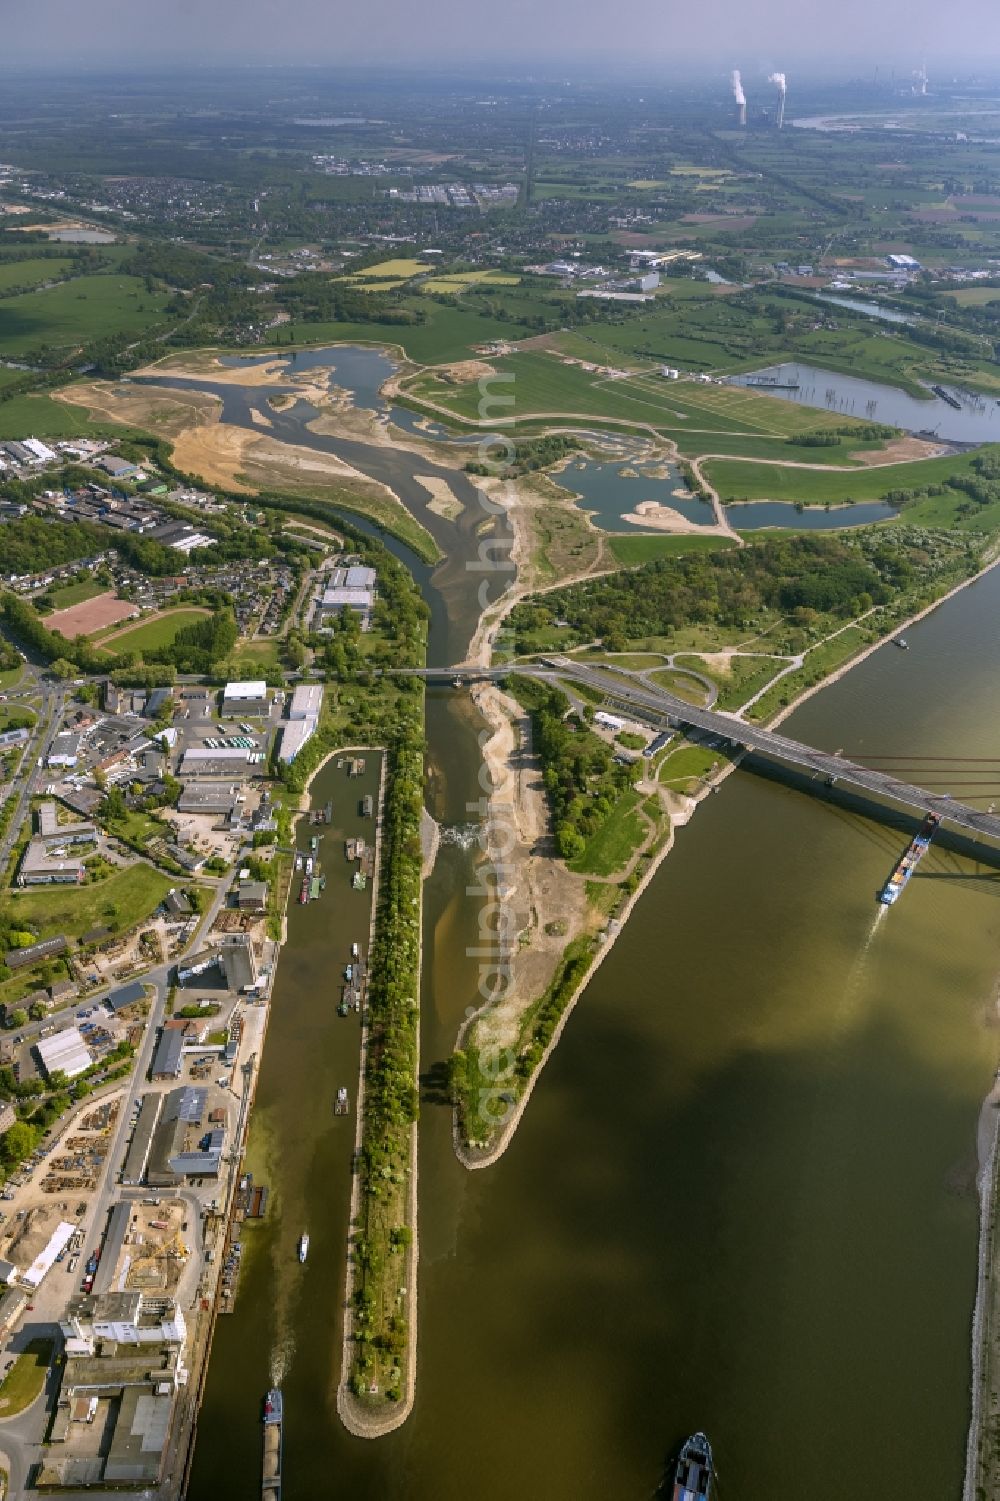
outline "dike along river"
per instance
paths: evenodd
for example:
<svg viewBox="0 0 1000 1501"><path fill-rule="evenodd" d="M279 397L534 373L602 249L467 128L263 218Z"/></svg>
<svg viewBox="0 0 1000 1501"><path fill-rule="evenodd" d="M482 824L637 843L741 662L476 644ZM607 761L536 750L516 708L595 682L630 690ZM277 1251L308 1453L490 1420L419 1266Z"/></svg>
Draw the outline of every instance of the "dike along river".
<svg viewBox="0 0 1000 1501"><path fill-rule="evenodd" d="M652 1496L668 1453L696 1426L710 1432L727 1501L840 1501L848 1490L889 1501L959 1496L968 1410L969 1340L976 1258L975 1138L979 1106L995 1070L1000 875L934 847L895 909L878 918L875 897L908 833L744 771L697 811L578 1007L509 1151L492 1170L468 1174L453 1159L438 1073L476 984L465 950L477 929L477 900L464 894L472 857L459 842L445 846L425 893L420 1180L419 1370L415 1411L400 1432L374 1443L349 1438L334 1415L343 1255L334 1231L346 1214L346 1162L328 1147L330 1099L313 1091L331 955L318 933L293 940L281 960L251 1140L266 1143L278 1216L250 1261L236 1314L220 1322L189 1495L196 1501L254 1494L259 1478L261 1396L273 1373L286 1386L285 1501L340 1495L355 1501L604 1501ZM1000 731L1000 689L995 656L1000 573L992 573L909 632L910 652L885 649L794 714L788 732L849 754L991 757ZM478 771L474 719L463 696L445 691L429 705L431 807L459 826ZM435 658L468 629L469 612L451 561L420 579L435 610ZM303 1275L292 1250L304 1215L323 1229ZM451 534L458 554L469 545L464 517Z"/></svg>

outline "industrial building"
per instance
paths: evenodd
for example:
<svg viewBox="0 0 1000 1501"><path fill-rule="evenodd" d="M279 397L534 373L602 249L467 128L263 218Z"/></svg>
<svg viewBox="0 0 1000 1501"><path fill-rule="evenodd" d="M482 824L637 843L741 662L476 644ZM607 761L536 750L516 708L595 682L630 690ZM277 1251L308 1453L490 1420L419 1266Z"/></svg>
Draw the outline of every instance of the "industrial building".
<svg viewBox="0 0 1000 1501"><path fill-rule="evenodd" d="M17 885L22 886L80 883L84 880L86 873L83 862L79 857L57 854L49 850L41 839L33 838L25 848L18 870Z"/></svg>
<svg viewBox="0 0 1000 1501"><path fill-rule="evenodd" d="M188 749L183 756L180 770L182 776L192 776L206 778L226 778L231 780L234 776L241 777L249 765L250 750L240 747L220 747L216 749L205 747Z"/></svg>
<svg viewBox="0 0 1000 1501"><path fill-rule="evenodd" d="M143 1100L126 1157L121 1182L127 1186L138 1186L144 1181L153 1137L161 1109L163 1096L157 1093L148 1093Z"/></svg>
<svg viewBox="0 0 1000 1501"><path fill-rule="evenodd" d="M206 1090L188 1086L172 1090L165 1098L161 1115L153 1135L145 1175L149 1187L175 1187L186 1177L217 1177L222 1156L225 1134L224 1128L212 1128L192 1145L190 1139L192 1132L200 1127L205 1114Z"/></svg>
<svg viewBox="0 0 1000 1501"><path fill-rule="evenodd" d="M136 464L128 460L116 456L106 455L95 460L93 464L113 478L123 478L135 474L138 468Z"/></svg>
<svg viewBox="0 0 1000 1501"><path fill-rule="evenodd" d="M229 713L247 715L265 715L268 710L267 682L260 680L252 681L236 681L227 683L224 687L222 705L223 713Z"/></svg>
<svg viewBox="0 0 1000 1501"><path fill-rule="evenodd" d="M228 988L237 992L249 989L257 983L259 971L253 947L247 935L242 933L219 935L219 958Z"/></svg>
<svg viewBox="0 0 1000 1501"><path fill-rule="evenodd" d="M74 1026L65 1029L47 1038L40 1038L34 1046L46 1074L50 1079L55 1072L61 1072L69 1079L76 1077L91 1067L93 1060L78 1028Z"/></svg>
<svg viewBox="0 0 1000 1501"><path fill-rule="evenodd" d="M151 1079L179 1078L182 1068L183 1034L175 1030L164 1028L156 1049L151 1070Z"/></svg>
<svg viewBox="0 0 1000 1501"><path fill-rule="evenodd" d="M344 609L349 609L360 615L362 630L369 627L375 598L377 577L375 568L363 564L332 569L328 584L318 602L316 614L316 625L321 628L331 616L340 614Z"/></svg>
<svg viewBox="0 0 1000 1501"><path fill-rule="evenodd" d="M69 1300L61 1325L68 1355L93 1354L99 1342L107 1340L117 1345L164 1344L182 1347L186 1338L186 1325L182 1309L173 1299L151 1296L136 1290L102 1294L79 1294Z"/></svg>
<svg viewBox="0 0 1000 1501"><path fill-rule="evenodd" d="M46 763L49 767L75 767L79 758L80 737L72 732L64 731L56 735L47 756Z"/></svg>
<svg viewBox="0 0 1000 1501"><path fill-rule="evenodd" d="M232 784L228 785L216 782L189 781L184 787L178 800L177 807L179 811L201 814L219 814L227 817L231 815L236 806L236 794Z"/></svg>
<svg viewBox="0 0 1000 1501"><path fill-rule="evenodd" d="M66 1221L60 1221L50 1237L46 1245L29 1268L19 1275L21 1283L31 1289L37 1288L76 1232L76 1224Z"/></svg>
<svg viewBox="0 0 1000 1501"><path fill-rule="evenodd" d="M111 1291L116 1276L119 1258L131 1223L132 1207L129 1202L123 1200L114 1205L111 1209L103 1244L101 1258L94 1279L92 1290L94 1295L98 1296Z"/></svg>
<svg viewBox="0 0 1000 1501"><path fill-rule="evenodd" d="M38 837L47 848L64 847L77 843L92 841L96 838L97 830L94 824L88 820L79 820L63 823L59 823L57 803L48 800L40 805L38 811Z"/></svg>
<svg viewBox="0 0 1000 1501"><path fill-rule="evenodd" d="M289 707L289 719L293 721L316 717L320 714L323 700L323 686L317 683L299 684L294 690Z"/></svg>
<svg viewBox="0 0 1000 1501"><path fill-rule="evenodd" d="M116 1013L145 999L145 987L141 981L135 980L109 993L105 999L104 1003L111 1011Z"/></svg>
<svg viewBox="0 0 1000 1501"><path fill-rule="evenodd" d="M279 757L281 761L290 764L319 727L323 698L323 686L318 684L301 684L294 690L290 704L288 722L283 728ZM361 570L370 574L374 581L374 569Z"/></svg>
<svg viewBox="0 0 1000 1501"><path fill-rule="evenodd" d="M283 728L279 757L284 763L291 763L302 748L317 730L319 724L323 699L323 687L319 684L302 684L294 690L290 704L288 721ZM374 569L365 570L374 577Z"/></svg>

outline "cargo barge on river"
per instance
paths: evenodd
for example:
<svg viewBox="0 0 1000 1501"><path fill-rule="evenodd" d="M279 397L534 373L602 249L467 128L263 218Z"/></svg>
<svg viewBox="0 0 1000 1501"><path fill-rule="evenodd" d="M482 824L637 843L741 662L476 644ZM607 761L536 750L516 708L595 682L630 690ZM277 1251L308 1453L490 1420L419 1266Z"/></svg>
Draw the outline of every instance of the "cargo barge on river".
<svg viewBox="0 0 1000 1501"><path fill-rule="evenodd" d="M263 1423L263 1448L261 1501L281 1501L282 1487L283 1431L283 1401L280 1389L273 1389L268 1392L264 1402Z"/></svg>
<svg viewBox="0 0 1000 1501"><path fill-rule="evenodd" d="M926 853L941 821L937 814L931 813L925 817L922 825L879 893L879 902L888 907L896 902L907 884L917 865Z"/></svg>

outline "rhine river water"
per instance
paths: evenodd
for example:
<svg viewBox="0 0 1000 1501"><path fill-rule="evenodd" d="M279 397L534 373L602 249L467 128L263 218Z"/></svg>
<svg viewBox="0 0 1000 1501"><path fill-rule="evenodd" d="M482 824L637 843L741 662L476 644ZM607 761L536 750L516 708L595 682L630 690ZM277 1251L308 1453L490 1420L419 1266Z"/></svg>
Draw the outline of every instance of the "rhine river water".
<svg viewBox="0 0 1000 1501"><path fill-rule="evenodd" d="M979 1106L995 1070L1000 875L934 847L896 908L879 917L874 898L908 834L749 772L737 772L696 812L577 1008L508 1152L494 1168L469 1174L454 1159L438 1073L475 991L476 900L464 895L473 857L459 842L445 845L425 890L420 1169L419 1369L415 1410L402 1430L376 1443L349 1438L335 1416L349 1159L331 1124L329 1087L357 1056L353 1022L330 1018L329 983L355 916L328 902L329 930L307 909L281 958L250 1142L276 1193L274 1220L253 1231L237 1312L219 1323L189 1494L194 1501L253 1494L260 1477L260 1403L268 1381L281 1378L286 1394L285 1501L344 1494L354 1501L601 1501L651 1496L668 1454L693 1427L705 1427L715 1443L722 1497L841 1501L847 1490L889 1501L959 1496L968 1410L969 1338L976 1260L975 1136ZM885 649L795 712L788 733L851 754L993 756L1000 731L1000 689L995 658L1000 574L992 573L908 632L910 652ZM463 695L442 689L429 700L429 800L438 817L461 831L477 784L476 719ZM451 529L452 560L435 571L415 569L433 609L431 658L445 661L474 621L477 575L461 574L476 533L466 517ZM345 797L333 766L320 777L314 801ZM305 1272L294 1259L294 1238L307 1227L314 1240Z"/></svg>

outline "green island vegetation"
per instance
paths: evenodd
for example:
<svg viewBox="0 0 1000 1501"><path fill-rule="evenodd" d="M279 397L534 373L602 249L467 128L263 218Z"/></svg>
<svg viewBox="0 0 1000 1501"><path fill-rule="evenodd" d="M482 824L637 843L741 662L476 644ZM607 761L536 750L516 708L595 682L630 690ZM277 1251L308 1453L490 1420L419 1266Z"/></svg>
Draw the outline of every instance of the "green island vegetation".
<svg viewBox="0 0 1000 1501"><path fill-rule="evenodd" d="M352 1343L349 1385L355 1401L378 1407L399 1401L406 1387L408 1347L412 1338L409 1248L413 1238L411 1207L414 1126L418 1115L416 1064L418 1046L421 870L420 825L423 791L423 729L422 696L413 695L408 714L400 713L397 732L386 749L387 761L375 934L371 958L361 1150L359 1162L360 1227L351 1247Z"/></svg>

